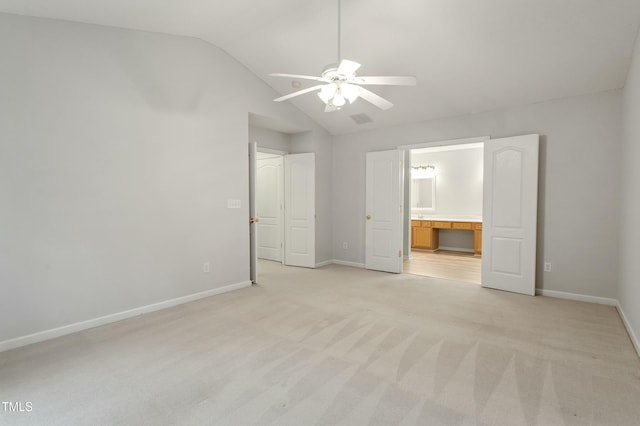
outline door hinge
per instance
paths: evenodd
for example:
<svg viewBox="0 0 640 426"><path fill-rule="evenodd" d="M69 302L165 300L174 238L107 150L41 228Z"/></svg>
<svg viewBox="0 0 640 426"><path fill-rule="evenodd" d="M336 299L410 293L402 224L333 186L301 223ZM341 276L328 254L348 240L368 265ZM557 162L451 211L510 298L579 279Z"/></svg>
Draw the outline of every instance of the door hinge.
<svg viewBox="0 0 640 426"><path fill-rule="evenodd" d="M398 257L402 257L402 252L400 249L398 252Z"/></svg>
<svg viewBox="0 0 640 426"><path fill-rule="evenodd" d="M401 160L400 160L400 167L401 169L403 165L403 161Z"/></svg>
<svg viewBox="0 0 640 426"><path fill-rule="evenodd" d="M402 213L402 206L400 206L400 210L399 208L400 213Z"/></svg>

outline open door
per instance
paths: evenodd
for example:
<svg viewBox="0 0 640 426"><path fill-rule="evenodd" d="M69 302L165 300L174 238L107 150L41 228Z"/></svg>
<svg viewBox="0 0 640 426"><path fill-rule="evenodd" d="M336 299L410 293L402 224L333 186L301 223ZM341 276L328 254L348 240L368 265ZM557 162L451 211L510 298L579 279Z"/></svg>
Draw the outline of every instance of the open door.
<svg viewBox="0 0 640 426"><path fill-rule="evenodd" d="M482 286L535 296L537 216L538 173L538 157L539 135L526 135L486 141L484 145L484 168L482 272Z"/></svg>
<svg viewBox="0 0 640 426"><path fill-rule="evenodd" d="M256 212L259 218L258 229L258 242L257 246L258 258L281 262L283 247L283 221L282 217L283 209L283 158L280 154L265 158L257 159L256 206Z"/></svg>
<svg viewBox="0 0 640 426"><path fill-rule="evenodd" d="M284 155L285 225L285 265L315 268L315 153L310 153Z"/></svg>
<svg viewBox="0 0 640 426"><path fill-rule="evenodd" d="M255 284L257 281L257 229L256 202L256 186L257 148L257 143L252 141L249 145L249 221L250 243L250 281Z"/></svg>
<svg viewBox="0 0 640 426"><path fill-rule="evenodd" d="M402 252L403 240L402 214L403 196L402 185L403 181L402 152L397 150L390 151L370 152L366 154L366 198L365 237L365 268L394 273L401 273L403 264Z"/></svg>

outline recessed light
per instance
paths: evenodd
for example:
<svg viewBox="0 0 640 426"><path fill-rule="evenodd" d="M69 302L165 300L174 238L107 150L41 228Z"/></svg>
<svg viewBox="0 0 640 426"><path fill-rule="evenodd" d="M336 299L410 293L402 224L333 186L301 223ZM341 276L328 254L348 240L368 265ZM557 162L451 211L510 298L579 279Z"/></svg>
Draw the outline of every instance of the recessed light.
<svg viewBox="0 0 640 426"><path fill-rule="evenodd" d="M301 85L300 81L295 80L291 82L291 86L294 88L298 88L302 86Z"/></svg>

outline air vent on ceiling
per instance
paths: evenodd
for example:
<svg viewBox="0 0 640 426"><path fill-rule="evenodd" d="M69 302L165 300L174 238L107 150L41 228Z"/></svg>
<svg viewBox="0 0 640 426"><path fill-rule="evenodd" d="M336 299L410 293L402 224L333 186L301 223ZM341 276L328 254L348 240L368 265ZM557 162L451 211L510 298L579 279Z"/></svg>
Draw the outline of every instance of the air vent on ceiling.
<svg viewBox="0 0 640 426"><path fill-rule="evenodd" d="M363 113L359 114L357 114L349 116L354 120L355 124L356 123L360 125L372 122L373 120L367 115Z"/></svg>

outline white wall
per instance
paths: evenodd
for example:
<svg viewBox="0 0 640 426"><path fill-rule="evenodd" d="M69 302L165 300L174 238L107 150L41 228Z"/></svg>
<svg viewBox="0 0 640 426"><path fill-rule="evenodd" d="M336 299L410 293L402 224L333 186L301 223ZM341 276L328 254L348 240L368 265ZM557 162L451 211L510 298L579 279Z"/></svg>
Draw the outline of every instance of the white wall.
<svg viewBox="0 0 640 426"><path fill-rule="evenodd" d="M482 174L483 166L483 148L474 148L426 153L412 153L412 165L434 165L436 172L436 199L435 208L431 211L425 211L421 213L425 218L432 217L442 217L454 219L466 219L475 218L482 219L482 210L483 178Z"/></svg>
<svg viewBox="0 0 640 426"><path fill-rule="evenodd" d="M275 92L220 49L195 39L66 22L0 14L0 251L0 341L249 280L248 201L248 112L271 117L311 130L305 134L320 159L331 158L331 137L289 103L274 103ZM330 205L329 184L320 191L318 205ZM331 239L323 236L318 253L331 253ZM330 167L318 167L319 181L330 180ZM241 199L242 209L227 209L227 199ZM330 235L331 218L323 218L323 230ZM205 261L211 262L211 274L201 272Z"/></svg>
<svg viewBox="0 0 640 426"><path fill-rule="evenodd" d="M257 142L259 148L266 148L286 152L291 152L291 135L286 133L281 132L250 125L249 128L249 142Z"/></svg>
<svg viewBox="0 0 640 426"><path fill-rule="evenodd" d="M620 260L619 264L620 272L618 298L637 348L640 354L640 276L637 262L640 258L640 228L639 224L640 212L640 67L640 42L636 40L635 52L623 95L623 140L621 162L621 212L619 224L620 228Z"/></svg>
<svg viewBox="0 0 640 426"><path fill-rule="evenodd" d="M504 110L426 122L355 134L335 137L333 150L334 202L334 258L357 263L364 263L364 220L365 152L388 149L401 145L488 135L494 138L533 133L541 134L540 161L537 288L610 298L616 298L618 243L615 221L618 216L621 94L618 90L604 93L537 104ZM553 273L543 273L542 264L545 259L553 263ZM349 243L349 250L342 249L343 240Z"/></svg>

